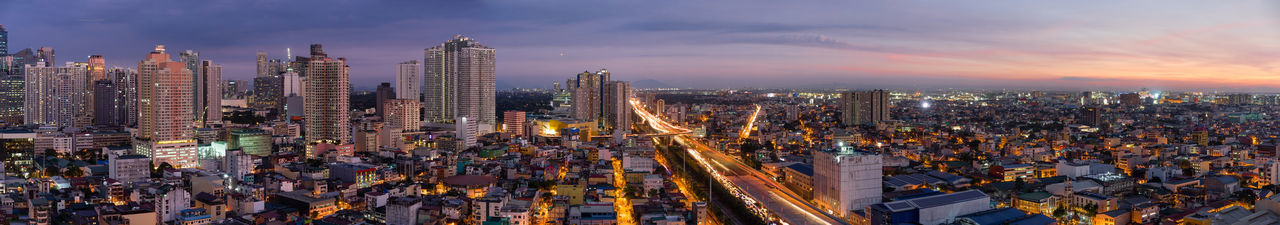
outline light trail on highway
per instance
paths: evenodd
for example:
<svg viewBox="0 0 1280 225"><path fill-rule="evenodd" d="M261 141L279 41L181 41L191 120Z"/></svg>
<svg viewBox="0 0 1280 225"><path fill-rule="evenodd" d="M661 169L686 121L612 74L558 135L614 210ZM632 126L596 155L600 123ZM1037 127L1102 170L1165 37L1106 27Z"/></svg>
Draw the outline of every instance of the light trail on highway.
<svg viewBox="0 0 1280 225"><path fill-rule="evenodd" d="M672 135L673 140L687 147L686 152L708 171L714 180L727 187L732 195L740 198L751 211L762 218L781 224L849 224L839 218L823 212L753 168L747 167L743 163L707 146L699 141L694 141L686 134ZM688 129L671 124L648 112L638 100L631 99L631 103L637 115L641 117L652 129L666 133L690 133ZM757 105L757 112L752 114L751 124L761 108ZM753 125L749 124L747 130Z"/></svg>

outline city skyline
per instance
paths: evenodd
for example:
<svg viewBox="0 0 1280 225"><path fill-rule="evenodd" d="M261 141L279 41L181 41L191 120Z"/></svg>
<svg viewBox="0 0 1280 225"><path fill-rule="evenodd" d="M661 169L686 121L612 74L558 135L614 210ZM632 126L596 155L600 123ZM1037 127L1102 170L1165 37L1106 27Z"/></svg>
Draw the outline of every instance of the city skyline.
<svg viewBox="0 0 1280 225"><path fill-rule="evenodd" d="M419 52L458 33L476 38L503 51L496 69L500 87L542 87L584 68L608 68L627 81L655 80L675 87L712 88L931 88L938 87L1120 90L1124 89L1209 90L1269 92L1280 84L1271 74L1276 63L1268 62L1280 46L1270 41L1280 36L1272 3L1261 2L1227 5L1209 3L1165 4L1158 2L985 3L851 2L827 5L754 2L731 4L716 1L661 4L618 2L567 2L545 3L496 2L414 2L374 3L320 2L303 6L278 2L151 3L86 1L69 4L41 2L10 2L0 9L0 22L9 32L9 51L49 46L62 51L62 60L87 61L88 55L107 55L107 65L129 67L129 55L146 54L136 50L162 43L176 50L192 49L224 65L225 79L249 80L254 76L254 52L267 51L271 58L283 58L288 47L298 55L311 43L324 43L334 52L349 57L354 77L365 77L352 85L364 91L395 77L396 63L419 58ZM134 13L117 13L125 9L141 9ZM52 12L45 16L34 16L30 12ZM1220 78L1210 81L1196 80L1207 77ZM1194 21L1178 20L1196 16Z"/></svg>

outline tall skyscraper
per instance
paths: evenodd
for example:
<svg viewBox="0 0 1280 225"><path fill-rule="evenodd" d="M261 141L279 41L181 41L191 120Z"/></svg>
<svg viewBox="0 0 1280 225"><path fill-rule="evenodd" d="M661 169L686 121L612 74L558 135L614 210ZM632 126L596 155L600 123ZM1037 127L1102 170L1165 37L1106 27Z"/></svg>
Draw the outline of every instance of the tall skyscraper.
<svg viewBox="0 0 1280 225"><path fill-rule="evenodd" d="M306 81L304 91L306 95L304 102L305 120L305 139L309 142L328 142L341 143L350 141L350 117L349 111L350 88L349 69L344 58L330 58L323 52L321 44L312 44L311 49L311 56L305 67Z"/></svg>
<svg viewBox="0 0 1280 225"><path fill-rule="evenodd" d="M505 111L503 118L504 122L503 127L503 131L511 134L515 136L526 136L525 132L524 125L526 121L526 112L520 111Z"/></svg>
<svg viewBox="0 0 1280 225"><path fill-rule="evenodd" d="M375 101L376 114L384 119L386 118L385 107L387 100L396 99L396 93L389 83L383 82L376 88Z"/></svg>
<svg viewBox="0 0 1280 225"><path fill-rule="evenodd" d="M2 25L0 25L0 55L7 55L8 53L8 33L6 28Z"/></svg>
<svg viewBox="0 0 1280 225"><path fill-rule="evenodd" d="M198 93L198 100L203 107L201 112L204 114L198 118L203 118L204 125L207 126L213 124L220 124L222 119L221 103L222 95L221 78L223 65L215 64L208 60L203 60L201 68L202 68L203 80L198 84L203 88L199 89L204 93Z"/></svg>
<svg viewBox="0 0 1280 225"><path fill-rule="evenodd" d="M605 129L611 130L615 134L619 134L623 135L630 134L631 114L631 106L628 101L631 94L629 83L624 81L611 81L606 86L606 90L604 99Z"/></svg>
<svg viewBox="0 0 1280 225"><path fill-rule="evenodd" d="M63 127L73 127L86 124L76 124L77 117L90 113L87 103L88 91L84 84L87 79L87 66L69 63L64 67L51 67L43 63L37 63L37 66L27 66L25 84L26 82L25 123L32 124L51 125Z"/></svg>
<svg viewBox="0 0 1280 225"><path fill-rule="evenodd" d="M470 123L495 125L495 50L462 35L455 35L453 39L425 50L424 68L426 75L425 102L426 120L433 123L453 123L456 118L463 117L471 119Z"/></svg>
<svg viewBox="0 0 1280 225"><path fill-rule="evenodd" d="M883 194L882 183L882 156L873 153L860 151L851 146L841 146L834 150L814 151L813 193L814 201L818 207L827 210L840 217L848 217L852 211L861 209L870 204L880 203Z"/></svg>
<svg viewBox="0 0 1280 225"><path fill-rule="evenodd" d="M85 80L87 89L85 90L93 95L96 91L96 81L106 79L105 60L102 55L91 55L88 60L88 79ZM90 110L95 112L90 114L90 118L95 121L98 119L92 119L97 116L96 110L98 109L97 104L98 97L89 97L86 107Z"/></svg>
<svg viewBox="0 0 1280 225"><path fill-rule="evenodd" d="M260 52L262 51L256 53L256 64L257 68L256 72L258 77L261 77L270 75L267 54L266 52Z"/></svg>
<svg viewBox="0 0 1280 225"><path fill-rule="evenodd" d="M397 65L397 75L395 84L396 98L401 99L411 99L421 101L422 79L422 64L415 60L409 60L411 61L402 62Z"/></svg>
<svg viewBox="0 0 1280 225"><path fill-rule="evenodd" d="M25 88L25 77L19 73L0 76L0 122L12 125L24 124L24 116Z"/></svg>
<svg viewBox="0 0 1280 225"><path fill-rule="evenodd" d="M188 70L192 72L191 86L192 88L192 95L188 97L192 103L191 106L192 117L197 124L203 124L204 106L203 96L205 85L203 85L204 77L203 73L204 69L202 68L203 64L198 52L191 50L185 50L179 53L179 61L183 63Z"/></svg>
<svg viewBox="0 0 1280 225"><path fill-rule="evenodd" d="M118 125L120 111L116 110L116 88L112 81L107 79L103 79L94 82L91 99L96 103L92 107L94 118L94 125L101 126L113 126Z"/></svg>
<svg viewBox="0 0 1280 225"><path fill-rule="evenodd" d="M283 96L289 97L290 96L303 96L302 89L302 81L300 75L295 71L289 71L281 74L283 86Z"/></svg>
<svg viewBox="0 0 1280 225"><path fill-rule="evenodd" d="M135 152L152 158L156 164L167 163L179 168L198 167L197 144L194 138L194 131L191 95L193 95L192 84L192 73L183 62L170 61L170 56L166 53L163 45L159 45L138 64L138 80L139 122L134 142Z"/></svg>
<svg viewBox="0 0 1280 225"><path fill-rule="evenodd" d="M846 125L855 125L872 123L880 121L890 120L889 111L889 93L884 90L874 90L872 91L848 92L842 93L841 104L841 121Z"/></svg>
<svg viewBox="0 0 1280 225"><path fill-rule="evenodd" d="M139 116L138 105L138 74L136 70L124 68L113 68L108 70L108 79L112 80L115 91L113 107L117 110L118 119L117 124L125 126L131 126L137 124Z"/></svg>

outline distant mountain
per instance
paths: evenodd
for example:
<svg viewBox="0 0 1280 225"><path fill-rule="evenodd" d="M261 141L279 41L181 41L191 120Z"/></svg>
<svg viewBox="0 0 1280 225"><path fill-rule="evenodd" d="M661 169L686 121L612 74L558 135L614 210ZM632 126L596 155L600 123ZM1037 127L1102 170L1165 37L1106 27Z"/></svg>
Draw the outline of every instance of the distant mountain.
<svg viewBox="0 0 1280 225"><path fill-rule="evenodd" d="M656 80L650 79L646 79L644 80L632 81L630 85L632 88L641 89L667 88L673 88L673 86L664 83Z"/></svg>

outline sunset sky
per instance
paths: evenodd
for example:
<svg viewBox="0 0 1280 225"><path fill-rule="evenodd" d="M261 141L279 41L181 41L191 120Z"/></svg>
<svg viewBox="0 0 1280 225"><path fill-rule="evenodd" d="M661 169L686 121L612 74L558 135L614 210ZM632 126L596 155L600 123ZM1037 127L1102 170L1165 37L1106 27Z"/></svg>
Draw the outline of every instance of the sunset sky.
<svg viewBox="0 0 1280 225"><path fill-rule="evenodd" d="M104 54L112 65L133 67L156 44L165 44L171 50L194 49L204 57L225 66L224 79L251 79L255 51L268 51L272 58L283 58L286 46L300 56L311 42L324 44L328 54L349 59L354 84L361 90L393 79L396 62L422 59L423 49L449 39L453 34L463 34L497 50L498 80L509 87L545 87L585 70L608 68L617 80L653 79L676 87L881 88L1037 88L1071 90L1131 90L1137 88L1276 92L1280 86L1280 9L1274 1L762 1L747 0L651 1L576 0L562 1L273 1L122 1L92 0L88 1L0 1L0 24L9 29L11 54L23 48L55 47L59 63L69 60L83 61L91 54Z"/></svg>

